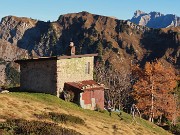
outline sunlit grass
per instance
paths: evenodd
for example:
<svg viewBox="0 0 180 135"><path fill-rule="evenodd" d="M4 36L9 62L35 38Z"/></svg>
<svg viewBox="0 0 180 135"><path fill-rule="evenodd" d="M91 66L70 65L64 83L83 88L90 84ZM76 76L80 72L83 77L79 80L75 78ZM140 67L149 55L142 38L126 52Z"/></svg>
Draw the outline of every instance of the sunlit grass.
<svg viewBox="0 0 180 135"><path fill-rule="evenodd" d="M82 108L75 104L70 102L67 102L55 96L49 95L50 94L36 93L18 92L10 92L8 95L19 99L20 100L28 102L34 101L35 102L41 103L47 105L51 107L59 108L67 111L68 112L76 112L77 115L78 113L80 117L82 113L85 116L95 119L95 120L100 119L106 122L107 121L111 121L115 123L118 121L122 123L126 123L128 125L132 125L140 129L137 130L143 130L142 126L143 127L151 132L155 134L167 134L167 132L161 128L153 124L152 123L138 117L137 116L134 120L132 117L132 116L124 112L122 112L120 116L118 112L112 112L111 116L110 117L108 111L101 111L101 112L89 110L82 109Z"/></svg>

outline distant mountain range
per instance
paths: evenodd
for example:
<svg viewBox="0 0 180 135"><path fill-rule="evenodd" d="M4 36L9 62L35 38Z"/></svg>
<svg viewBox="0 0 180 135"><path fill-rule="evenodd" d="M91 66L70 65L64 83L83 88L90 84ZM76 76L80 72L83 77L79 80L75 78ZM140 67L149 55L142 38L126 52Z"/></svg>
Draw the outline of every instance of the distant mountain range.
<svg viewBox="0 0 180 135"><path fill-rule="evenodd" d="M142 11L138 10L136 12L135 10L134 16L128 21L130 21L136 24L149 27L152 28L165 28L173 26L180 26L180 17L176 16L177 15L169 14L165 15L160 13L161 12L154 12L146 13Z"/></svg>
<svg viewBox="0 0 180 135"><path fill-rule="evenodd" d="M119 20L115 18L98 15L85 12L78 13L73 13L62 15L60 15L56 22L44 22L29 18L23 17L9 16L3 17L0 23L0 84L4 84L8 80L12 81L15 74L13 68L19 69L19 66L12 62L17 59L35 58L44 56L47 57L49 56L64 55L69 45L69 41L73 41L76 47L76 54L82 54L99 53L98 59L103 60L107 64L111 64L119 71L126 69L130 71L130 66L132 61L136 61L143 65L147 61L151 61L155 59L159 59L163 60L165 64L170 63L177 68L180 66L180 27L173 27L161 29L151 29L147 27L134 24L129 21Z"/></svg>

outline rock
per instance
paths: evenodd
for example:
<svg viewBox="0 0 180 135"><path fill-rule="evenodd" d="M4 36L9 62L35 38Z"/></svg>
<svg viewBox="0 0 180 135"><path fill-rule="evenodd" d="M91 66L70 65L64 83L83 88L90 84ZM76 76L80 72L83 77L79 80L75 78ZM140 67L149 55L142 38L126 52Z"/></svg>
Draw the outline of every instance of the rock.
<svg viewBox="0 0 180 135"><path fill-rule="evenodd" d="M0 124L2 122L6 122L6 119L4 119L0 118Z"/></svg>
<svg viewBox="0 0 180 135"><path fill-rule="evenodd" d="M2 90L1 93L9 93L9 91L7 90Z"/></svg>
<svg viewBox="0 0 180 135"><path fill-rule="evenodd" d="M134 16L128 21L130 21L136 24L149 27L152 28L164 28L173 26L177 27L175 26L180 26L180 17L176 16L177 15L169 14L165 15L160 13L161 12L153 12L155 11L148 13L146 13L142 11L138 10L136 12L135 10Z"/></svg>

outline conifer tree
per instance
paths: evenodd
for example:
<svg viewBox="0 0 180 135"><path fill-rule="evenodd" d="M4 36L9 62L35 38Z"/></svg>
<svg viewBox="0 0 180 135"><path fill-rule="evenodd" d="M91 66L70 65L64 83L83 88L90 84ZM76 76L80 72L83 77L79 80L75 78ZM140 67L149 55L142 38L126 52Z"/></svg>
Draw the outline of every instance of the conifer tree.
<svg viewBox="0 0 180 135"><path fill-rule="evenodd" d="M176 107L176 103L173 95L174 89L176 86L177 82L177 78L175 74L175 71L170 67L164 67L160 61L155 61L157 62L147 62L145 65L144 69L142 69L138 66L133 66L132 71L133 69L133 74L135 77L137 81L135 82L133 86L133 90L132 94L137 102L137 105L141 112L144 116L148 117L149 121L154 122L154 118L155 119L159 118L160 119L164 116L172 120L174 116L175 118Z"/></svg>

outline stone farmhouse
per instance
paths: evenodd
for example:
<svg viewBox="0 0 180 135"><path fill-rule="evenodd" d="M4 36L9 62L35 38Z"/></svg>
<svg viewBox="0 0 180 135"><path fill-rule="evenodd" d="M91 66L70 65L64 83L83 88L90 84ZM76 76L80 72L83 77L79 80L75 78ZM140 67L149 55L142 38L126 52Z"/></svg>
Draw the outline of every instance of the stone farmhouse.
<svg viewBox="0 0 180 135"><path fill-rule="evenodd" d="M43 57L34 59L16 60L15 62L20 64L20 87L23 91L40 92L55 95L59 97L61 93L65 91L73 93L73 102L79 104L82 108L94 110L97 106L102 109L104 108L104 86L94 81L93 78L94 56L98 56L95 54L75 55L75 46L71 42L70 47L69 55L54 57Z"/></svg>

